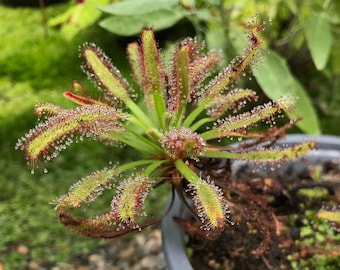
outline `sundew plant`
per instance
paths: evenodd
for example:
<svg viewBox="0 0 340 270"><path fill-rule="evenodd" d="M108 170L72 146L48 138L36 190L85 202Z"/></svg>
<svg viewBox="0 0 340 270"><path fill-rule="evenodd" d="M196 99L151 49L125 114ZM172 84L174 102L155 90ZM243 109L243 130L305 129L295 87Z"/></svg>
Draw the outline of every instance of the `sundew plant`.
<svg viewBox="0 0 340 270"><path fill-rule="evenodd" d="M275 117L294 109L294 97L284 97L268 103L254 106L249 112L243 106L250 101L256 101L257 97L256 93L249 89L232 89L232 85L245 74L246 67L258 61L261 42L261 34L265 27L254 20L247 25L248 42L241 55L235 59L221 71L215 73L221 59L220 52L213 50L205 53L204 44L199 44L195 38L188 38L179 43L172 52L166 65L162 59L152 28L143 29L139 41L127 45L127 53L134 80L132 85L124 78L103 51L91 43L84 44L80 50L85 62L82 67L90 80L94 81L100 92L99 97L95 97L88 92L76 81L73 85L73 91L64 92L64 96L80 105L74 109L65 109L53 104L45 103L36 106L35 111L44 120L19 140L16 147L24 151L31 166L36 167L54 158L72 142L88 138L99 140L108 145L124 145L142 153L146 158L96 171L72 185L67 194L57 199L55 210L60 221L68 228L86 236L109 238L145 228L156 221L147 215L143 205L150 192L163 184L170 184L173 190L191 210L198 220L200 233L207 238L213 238L225 229L228 222L228 203L221 188L214 183L213 177L205 177L199 172L197 164L203 159L212 158L251 160L256 162L279 163L302 156L315 146L313 142L302 142L294 146L278 148L272 146L277 139L284 136L286 129L295 124L295 119L279 129L275 124ZM93 217L77 217L69 210L86 205L100 196L105 189L109 189L113 194L110 211ZM224 138L250 139L235 146L223 145ZM268 123L268 129L262 132L255 131L254 127L261 122ZM192 200L192 204L187 204L187 199Z"/></svg>

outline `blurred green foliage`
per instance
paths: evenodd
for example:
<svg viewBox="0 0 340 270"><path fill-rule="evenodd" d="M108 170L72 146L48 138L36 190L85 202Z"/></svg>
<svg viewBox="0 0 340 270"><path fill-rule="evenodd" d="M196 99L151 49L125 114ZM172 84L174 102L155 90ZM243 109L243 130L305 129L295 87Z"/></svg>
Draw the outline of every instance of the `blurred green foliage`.
<svg viewBox="0 0 340 270"><path fill-rule="evenodd" d="M74 3L74 1L71 1L67 10L55 17L50 19L48 23L50 27L51 26L61 26L60 30L62 34L67 40L71 40L81 31L93 25L101 16L101 12L97 8L98 5L105 5L109 3L109 0L87 0L80 3Z"/></svg>
<svg viewBox="0 0 340 270"><path fill-rule="evenodd" d="M30 81L30 83L35 90L46 88L46 85L54 85L50 82L56 78L60 79L70 74L70 69L77 54L77 44L67 44L63 39L59 37L59 33L51 30L47 39L43 37L43 29L41 25L41 14L39 10L32 10L28 8L15 9L11 10L0 6L1 18L0 36L2 37L2 41L0 45L1 54L0 55L0 65L1 63L0 75L2 78L6 77L13 82ZM61 7L54 7L55 10L48 8L48 16L52 15L51 11L57 14ZM64 50L67 45L70 50Z"/></svg>

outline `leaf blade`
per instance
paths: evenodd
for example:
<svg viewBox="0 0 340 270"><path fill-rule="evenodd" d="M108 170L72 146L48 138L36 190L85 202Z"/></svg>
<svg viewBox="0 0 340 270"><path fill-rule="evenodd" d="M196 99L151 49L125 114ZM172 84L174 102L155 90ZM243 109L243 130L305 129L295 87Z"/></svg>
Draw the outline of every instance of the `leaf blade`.
<svg viewBox="0 0 340 270"><path fill-rule="evenodd" d="M270 52L266 57L266 63L258 66L253 70L255 77L262 89L269 98L274 100L287 95L292 95L298 97L295 103L296 107L294 113L303 118L297 125L304 132L311 134L321 134L320 127L316 112L306 92L303 88L293 76L290 71L284 59L274 52ZM287 115L292 119L297 117L291 113Z"/></svg>
<svg viewBox="0 0 340 270"><path fill-rule="evenodd" d="M315 65L318 70L324 69L328 61L330 55L332 44L332 36L329 25L325 17L318 14L314 14L309 17L306 23L305 28L305 34L307 42L308 47L311 53L312 58Z"/></svg>
<svg viewBox="0 0 340 270"><path fill-rule="evenodd" d="M145 14L129 16L113 16L105 19L99 22L99 25L103 28L115 34L123 36L129 36L136 35L140 33L142 28L147 27L153 27L157 31L169 28L176 24L180 20L184 18L187 13L174 10L159 10Z"/></svg>
<svg viewBox="0 0 340 270"><path fill-rule="evenodd" d="M177 0L126 0L128 1L123 1L115 3L105 6L99 7L100 10L106 13L113 14L111 15L128 16L139 15L159 10L166 9L170 9L179 2Z"/></svg>

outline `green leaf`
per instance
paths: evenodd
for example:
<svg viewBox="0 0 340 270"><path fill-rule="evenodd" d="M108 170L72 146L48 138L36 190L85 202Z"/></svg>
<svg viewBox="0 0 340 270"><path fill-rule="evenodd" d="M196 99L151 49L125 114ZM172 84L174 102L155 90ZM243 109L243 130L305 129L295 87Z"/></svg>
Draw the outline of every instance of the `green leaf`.
<svg viewBox="0 0 340 270"><path fill-rule="evenodd" d="M189 74L190 70L189 67L192 55L191 56L191 51L195 49L195 44L193 40L188 40L184 43L176 50L174 57L174 63L173 73L170 77L170 81L172 81L171 86L171 95L174 96L173 105L176 112L177 129L180 126L183 115L184 116L187 103L190 98L189 83Z"/></svg>
<svg viewBox="0 0 340 270"><path fill-rule="evenodd" d="M133 42L127 45L127 52L128 58L132 72L133 77L136 84L142 89L143 89L143 82L144 80L143 75L142 62L139 45L137 42Z"/></svg>
<svg viewBox="0 0 340 270"><path fill-rule="evenodd" d="M110 14L124 16L139 15L144 14L163 9L170 9L176 4L178 4L178 0L126 0L128 1L123 1L115 3L105 6L98 8L102 11Z"/></svg>
<svg viewBox="0 0 340 270"><path fill-rule="evenodd" d="M222 229L224 226L225 217L224 216L224 212L222 204L222 195L217 188L217 187L207 181L203 180L180 159L175 162L176 167L181 174L189 181L189 185L193 196L194 194L194 201L202 219L203 223L207 223L208 227L211 229Z"/></svg>
<svg viewBox="0 0 340 270"><path fill-rule="evenodd" d="M156 31L168 28L176 24L180 20L186 16L187 12L181 12L174 10L160 10L144 14L131 16L113 16L106 19L100 21L99 25L105 29L115 34L123 36L128 36L135 35L141 32L142 28L147 27L153 27Z"/></svg>
<svg viewBox="0 0 340 270"><path fill-rule="evenodd" d="M137 174L125 180L117 187L118 193L115 197L114 195L111 205L113 212L118 212L119 219L124 225L127 224L127 225L132 223L135 224L137 223L137 218L145 214L143 210L145 200L148 194L151 190L154 183L154 181L146 176Z"/></svg>
<svg viewBox="0 0 340 270"><path fill-rule="evenodd" d="M145 80L144 82L145 86L144 92L147 97L150 93L153 97L153 106L147 108L151 113L155 112L159 123L162 127L163 116L166 109L164 93L165 87L165 79L161 61L160 57L160 53L155 38L153 29L144 29L140 36L141 42L141 47L140 51Z"/></svg>
<svg viewBox="0 0 340 270"><path fill-rule="evenodd" d="M119 168L113 167L115 168L105 169L101 171L97 171L93 173L85 178L81 180L72 186L67 195L62 197L58 199L58 207L72 207L76 208L79 207L85 203L88 203L94 200L103 192L104 188L110 188L113 183L116 179L120 172Z"/></svg>
<svg viewBox="0 0 340 270"><path fill-rule="evenodd" d="M266 162L274 162L287 161L303 156L315 148L315 142L307 142L298 144L290 147L285 148L261 149L246 151L243 149L239 152L233 151L235 152L227 151L222 151L210 150L206 150L202 156L212 158L223 158L240 160L244 160Z"/></svg>
<svg viewBox="0 0 340 270"><path fill-rule="evenodd" d="M318 70L322 70L326 65L329 58L330 53L332 44L332 36L329 25L325 17L318 14L314 14L309 17L306 23L305 29L305 33L308 47L310 51L315 65Z"/></svg>
<svg viewBox="0 0 340 270"><path fill-rule="evenodd" d="M284 1L289 8L291 12L295 15L299 12L298 11L297 2L293 0L286 0Z"/></svg>
<svg viewBox="0 0 340 270"><path fill-rule="evenodd" d="M336 74L340 74L340 46L335 46L331 53L331 59L332 71Z"/></svg>
<svg viewBox="0 0 340 270"><path fill-rule="evenodd" d="M87 75L96 79L98 84L104 89L105 93L109 98L113 96L121 100L126 103L130 100L129 93L129 86L127 82L121 75L119 70L109 61L107 56L98 48L93 44L84 44L82 51L83 57L87 61L85 66L88 70Z"/></svg>
<svg viewBox="0 0 340 270"><path fill-rule="evenodd" d="M219 95L214 98L208 105L207 107L207 111L208 115L212 117L217 118L224 114L226 111L234 109L242 102L244 102L251 99L256 99L256 93L253 91L249 89L236 89L232 91L231 91L226 95Z"/></svg>
<svg viewBox="0 0 340 270"><path fill-rule="evenodd" d="M98 5L104 5L108 3L108 0L88 0L79 4L73 5L63 13L58 16L51 19L48 22L50 26L55 26L62 25L61 30L62 33L67 40L71 40L75 36L82 30L94 24L101 16L101 12L97 8Z"/></svg>
<svg viewBox="0 0 340 270"><path fill-rule="evenodd" d="M260 105L256 107L251 110L235 116L230 116L225 119L219 124L211 129L201 134L201 137L205 140L209 140L214 138L218 138L226 136L233 136L231 135L234 131L246 134L247 130L255 125L261 121L267 121L277 114L279 114L283 111L291 111L294 107L294 102L293 98L288 96L289 97L282 97L275 101L266 104Z"/></svg>
<svg viewBox="0 0 340 270"><path fill-rule="evenodd" d="M258 65L253 71L257 81L260 85L262 89L268 97L274 100L287 95L292 95L298 97L295 103L296 107L294 114L287 112L288 116L292 119L296 119L296 116L301 116L303 119L296 124L303 131L310 134L320 134L320 127L316 112L305 90L293 76L290 71L284 59L274 52L270 52L266 58L265 64Z"/></svg>
<svg viewBox="0 0 340 270"><path fill-rule="evenodd" d="M98 138L108 133L121 133L121 121L127 116L113 108L99 105L88 105L79 107L74 110L64 110L60 113L50 118L45 122L36 126L34 130L32 130L19 140L16 147L19 149L25 150L27 158L33 163L41 156L48 160L56 157L58 153L73 141L72 136L76 133L81 138L85 137Z"/></svg>

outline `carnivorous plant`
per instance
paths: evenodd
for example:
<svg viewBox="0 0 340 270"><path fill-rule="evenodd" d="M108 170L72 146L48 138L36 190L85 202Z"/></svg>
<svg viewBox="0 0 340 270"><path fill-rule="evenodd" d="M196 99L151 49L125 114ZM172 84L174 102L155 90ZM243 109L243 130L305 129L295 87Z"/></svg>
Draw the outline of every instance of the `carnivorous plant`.
<svg viewBox="0 0 340 270"><path fill-rule="evenodd" d="M162 184L170 184L186 205L186 198L192 198L193 205L188 205L199 221L201 233L207 237L213 238L225 229L228 223L228 203L224 196L221 188L215 184L213 178L204 176L197 169L196 165L202 158L214 158L252 160L258 162L278 163L302 156L315 146L313 142L302 142L294 146L277 148L271 146L276 140L284 135L286 129L294 124L295 120L280 128L275 126L275 117L294 109L294 97L284 97L268 103L255 106L249 111L244 108L245 103L258 100L256 93L249 89L233 89L234 82L244 75L247 67L258 60L262 41L261 34L265 27L254 20L247 25L248 42L241 55L219 72L215 73L222 57L219 51L213 50L205 53L203 44L199 44L195 38L187 38L178 44L171 54L169 63L165 65L152 28L144 28L138 41L127 45L127 53L134 80L131 84L125 79L102 50L92 43L86 43L79 49L85 61L82 67L90 80L94 81L100 92L99 97L92 96L77 81L73 85L73 91L64 92L64 96L80 105L74 109L67 109L48 103L37 105L35 111L38 116L45 116L46 120L36 126L18 141L16 148L24 151L29 162L33 167L41 165L42 160L50 161L75 140L81 140L85 137L98 140L110 145L125 145L143 153L146 158L96 171L72 185L67 194L57 199L55 210L61 222L68 228L80 234L95 237L111 238L133 231L140 230L154 223L154 219L148 217L143 206L148 194ZM70 208L78 208L96 199L106 189L111 189L113 193L110 212L88 218L76 217L69 212ZM250 139L236 146L226 146L224 138ZM268 130L260 133L253 128L262 121L269 125Z"/></svg>

